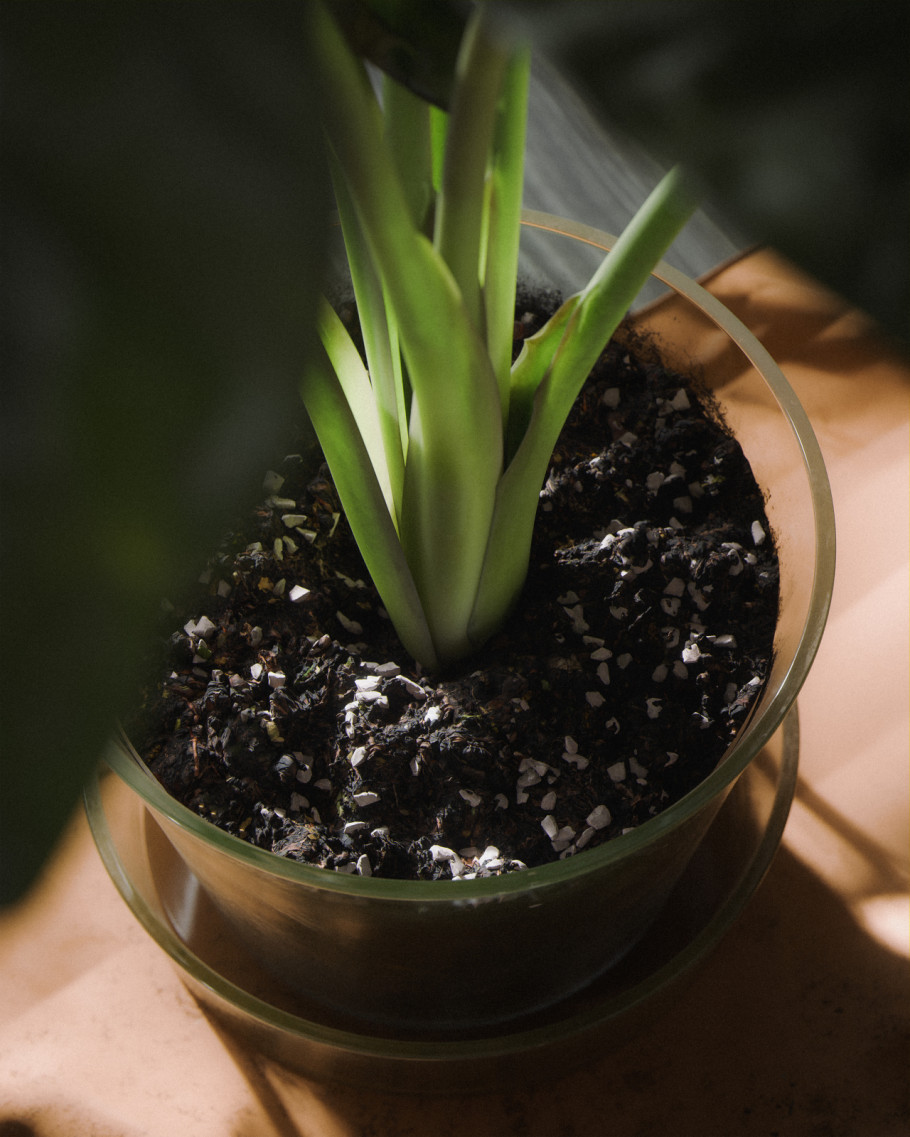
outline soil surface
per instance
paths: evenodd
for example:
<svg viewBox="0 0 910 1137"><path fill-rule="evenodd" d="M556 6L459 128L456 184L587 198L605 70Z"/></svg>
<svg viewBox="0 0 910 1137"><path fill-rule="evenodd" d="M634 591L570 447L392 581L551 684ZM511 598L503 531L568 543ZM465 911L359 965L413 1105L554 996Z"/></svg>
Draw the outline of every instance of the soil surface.
<svg viewBox="0 0 910 1137"><path fill-rule="evenodd" d="M778 606L778 562L762 499L742 451L690 379L665 370L654 347L619 333L595 367L562 434L541 496L526 588L506 628L460 671L440 678L420 673L401 647L363 566L325 467L291 454L265 476L265 500L208 565L199 593L164 633L166 658L127 729L139 752L170 793L211 822L259 847L330 870L398 878L446 879L503 873L580 853L642 824L692 789L714 768L753 707L770 668ZM516 324L517 343L539 325L528 311Z"/></svg>

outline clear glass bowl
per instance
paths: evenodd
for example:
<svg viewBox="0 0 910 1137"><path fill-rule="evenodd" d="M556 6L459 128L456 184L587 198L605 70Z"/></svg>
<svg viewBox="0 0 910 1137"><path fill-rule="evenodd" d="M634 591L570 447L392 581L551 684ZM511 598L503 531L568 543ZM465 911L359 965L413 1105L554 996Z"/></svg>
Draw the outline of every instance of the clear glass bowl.
<svg viewBox="0 0 910 1137"><path fill-rule="evenodd" d="M772 739L797 697L820 641L830 601L834 568L834 521L830 492L820 451L805 413L782 374L752 334L705 290L663 263L653 274L671 289L670 303L659 302L640 322L655 325L671 362L695 364L741 443L764 492L781 559L781 607L772 672L756 709L715 770L692 792L646 824L605 845L560 862L503 877L459 882L395 881L339 875L279 858L217 829L173 800L146 770L125 739L113 744L105 762L137 796L168 844L156 846L159 856L174 857L212 902L223 927L291 994L307 1022L329 1022L360 1035L409 1039L415 1044L502 1035L530 1017L561 1006L622 960L658 918L737 780ZM523 266L566 289L581 287L612 236L530 211L524 217ZM171 925L180 932L182 916L170 907Z"/></svg>
<svg viewBox="0 0 910 1137"><path fill-rule="evenodd" d="M110 771L100 772L87 787L86 806L92 832L107 870L138 921L178 968L181 978L215 1027L227 1032L244 1050L311 1079L339 1081L356 1087L411 1094L476 1092L513 1085L519 1090L537 1075L550 1078L621 1045L659 1018L683 983L718 944L758 887L778 848L794 794L798 769L798 720L795 706L782 726L736 782L656 920L625 959L575 995L545 1010L486 1032L465 1032L457 1038L403 1038L374 1032L323 1013L315 1016L241 948L220 914L164 836L141 797Z"/></svg>

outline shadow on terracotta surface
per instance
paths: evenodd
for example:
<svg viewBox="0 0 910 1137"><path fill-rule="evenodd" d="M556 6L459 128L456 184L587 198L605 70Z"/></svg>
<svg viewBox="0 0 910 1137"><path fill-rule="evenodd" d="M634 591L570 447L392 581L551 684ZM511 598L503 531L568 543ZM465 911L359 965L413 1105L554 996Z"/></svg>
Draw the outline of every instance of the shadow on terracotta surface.
<svg viewBox="0 0 910 1137"><path fill-rule="evenodd" d="M596 1132L604 1137L627 1137L631 1133L663 1133L666 1117L674 1117L674 1137L716 1137L734 1132L847 1135L862 1132L888 1137L905 1134L910 1102L894 1088L905 1084L908 1032L906 1009L906 961L870 940L836 896L790 853L782 850L746 915L669 1013L654 1028L608 1056L597 1055L569 1074L530 1083L520 1064L494 1095L406 1097L312 1083L265 1061L252 1059L222 1034L253 1094L280 1137L373 1133L401 1137L463 1133L490 1135ZM863 1130L856 1129L856 1085L865 1086ZM234 1128L232 1137L247 1137L249 1130ZM842 976L833 988L823 976ZM312 1127L318 1115L326 1129Z"/></svg>

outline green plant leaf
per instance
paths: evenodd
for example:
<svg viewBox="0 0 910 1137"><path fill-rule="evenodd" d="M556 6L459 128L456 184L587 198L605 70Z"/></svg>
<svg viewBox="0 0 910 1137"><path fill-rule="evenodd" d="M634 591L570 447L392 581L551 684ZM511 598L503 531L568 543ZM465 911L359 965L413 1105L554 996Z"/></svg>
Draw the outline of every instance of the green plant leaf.
<svg viewBox="0 0 910 1137"><path fill-rule="evenodd" d="M432 232L426 222L432 222L434 199L434 168L433 141L430 106L392 78L384 74L382 85L384 139L407 200L412 220L416 228L426 233Z"/></svg>
<svg viewBox="0 0 910 1137"><path fill-rule="evenodd" d="M316 323L320 338L336 375L382 492L386 507L397 528L397 512L379 412L370 376L352 339L334 309L323 299L318 307Z"/></svg>
<svg viewBox="0 0 910 1137"><path fill-rule="evenodd" d="M471 640L480 644L488 637L517 598L524 580L539 490L560 431L594 363L665 250L693 212L697 204L684 173L676 167L665 176L633 218L585 288L563 304L550 322L530 341L515 364L516 386L525 402L532 389L534 393L527 428L499 484L487 558L470 627Z"/></svg>
<svg viewBox="0 0 910 1137"><path fill-rule="evenodd" d="M442 181L436 204L434 243L455 279L470 317L478 329L485 330L485 315L481 290L480 250L486 226L487 195L485 189L497 121L497 107L509 60L508 53L489 34L487 28L487 9L482 4L468 25L458 62L459 82L455 89L449 121Z"/></svg>
<svg viewBox="0 0 910 1137"><path fill-rule="evenodd" d="M446 138L447 137L449 117L448 113L435 106L431 106L430 111L431 142L432 158L432 181L434 194L438 193L442 184L442 176Z"/></svg>
<svg viewBox="0 0 910 1137"><path fill-rule="evenodd" d="M510 422L511 357L514 334L514 316L519 247L530 59L528 49L519 49L510 60L505 74L499 112L496 123L492 165L489 174L489 197L483 283L488 351L498 380L503 422Z"/></svg>
<svg viewBox="0 0 910 1137"><path fill-rule="evenodd" d="M510 368L529 62L526 51L505 48L488 32L489 9L480 5L472 16L458 57L458 78L448 119L441 185L436 199L432 242L423 234L423 193L438 167L438 140L431 122L404 93L389 87L388 112L402 116L382 137L380 112L361 68L350 58L332 20L322 18L321 40L326 58L326 111L343 224L355 277L365 281L363 320L397 329L410 396L398 533L437 659L443 665L471 653L503 621L524 580L539 488L560 430L593 364L652 269L695 206L680 175L674 170L649 198L584 290L566 302ZM374 411L354 406L348 416L361 424L360 444L379 462ZM339 386L336 396L368 401L373 394L359 364L351 360L352 372ZM383 354L394 345L385 330L381 336ZM347 348L332 353L343 367Z"/></svg>
<svg viewBox="0 0 910 1137"><path fill-rule="evenodd" d="M542 383L551 368L554 358L580 301L580 294L575 294L566 300L539 331L525 340L511 373L511 392L510 411L506 437L506 466L510 463L526 436L533 411L535 399Z"/></svg>
<svg viewBox="0 0 910 1137"><path fill-rule="evenodd" d="M327 62L324 77L329 96L326 103L330 140L374 262L380 269L385 294L395 312L412 395L400 534L402 542L439 658L448 659L467 651L466 629L480 576L497 483L502 467L502 428L496 379L482 337L465 307L460 290L439 251L415 228L391 160L382 145L381 121L362 71L348 54L334 24L325 16L318 20L320 40Z"/></svg>
<svg viewBox="0 0 910 1137"><path fill-rule="evenodd" d="M336 197L369 371L369 388L361 388L360 397L371 405L375 404L387 470L380 475L378 457L373 449L374 466L387 494L389 509L397 528L401 509L407 436L408 403L402 369L396 320L391 306L387 301L382 281L368 253L357 213L338 165L330 160ZM348 355L350 365L356 372L361 361L355 350L356 357Z"/></svg>
<svg viewBox="0 0 910 1137"><path fill-rule="evenodd" d="M438 663L417 590L366 446L342 386L327 357L316 356L306 370L301 386L303 401L318 436L346 517L372 579L407 651L430 668Z"/></svg>

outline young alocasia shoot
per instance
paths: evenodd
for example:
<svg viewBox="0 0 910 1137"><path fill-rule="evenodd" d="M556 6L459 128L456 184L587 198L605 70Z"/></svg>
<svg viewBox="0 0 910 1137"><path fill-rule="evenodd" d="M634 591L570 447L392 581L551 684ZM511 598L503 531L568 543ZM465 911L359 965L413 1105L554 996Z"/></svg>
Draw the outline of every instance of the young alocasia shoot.
<svg viewBox="0 0 910 1137"><path fill-rule="evenodd" d="M319 333L325 353L308 368L301 391L365 564L406 649L428 670L448 666L477 650L504 621L524 582L539 491L559 432L591 368L656 263L695 208L679 171L672 171L653 192L583 291L569 298L511 362L529 71L528 50L504 45L487 29L486 5L479 5L462 42L452 103L446 116L388 79L380 103L362 66L327 13L317 4L314 19L325 67L327 143L338 209L364 342L365 364L342 322L326 302L319 311Z"/></svg>

